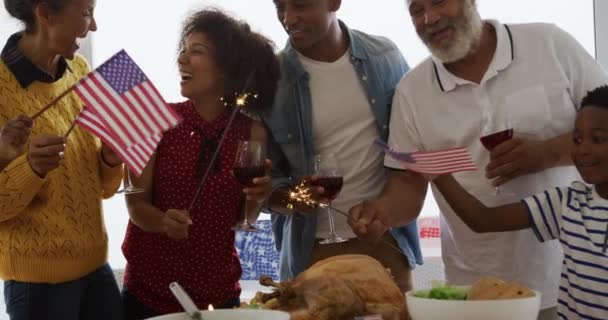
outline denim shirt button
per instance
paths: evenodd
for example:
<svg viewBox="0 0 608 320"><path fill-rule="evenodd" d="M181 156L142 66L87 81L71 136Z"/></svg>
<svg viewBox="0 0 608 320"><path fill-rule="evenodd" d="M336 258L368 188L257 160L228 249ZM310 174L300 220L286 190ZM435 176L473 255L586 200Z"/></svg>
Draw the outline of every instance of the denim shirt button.
<svg viewBox="0 0 608 320"><path fill-rule="evenodd" d="M367 76L365 74L363 77L362 75L362 80L365 81L367 80Z"/></svg>
<svg viewBox="0 0 608 320"><path fill-rule="evenodd" d="M372 98L371 101L372 104L375 104L376 100Z"/></svg>
<svg viewBox="0 0 608 320"><path fill-rule="evenodd" d="M292 134L290 133L288 133L287 136L288 139L291 139L292 138Z"/></svg>
<svg viewBox="0 0 608 320"><path fill-rule="evenodd" d="M383 125L383 129L386 130L387 129L387 125L385 125L387 124Z"/></svg>

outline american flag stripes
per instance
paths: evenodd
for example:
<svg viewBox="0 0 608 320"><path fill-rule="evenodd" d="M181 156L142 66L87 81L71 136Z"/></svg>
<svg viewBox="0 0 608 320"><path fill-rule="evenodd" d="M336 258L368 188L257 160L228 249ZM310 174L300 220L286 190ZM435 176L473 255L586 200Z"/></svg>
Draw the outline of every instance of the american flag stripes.
<svg viewBox="0 0 608 320"><path fill-rule="evenodd" d="M128 147L112 131L107 129L103 124L99 116L86 105L76 120L79 125L98 137L111 148L115 151L120 158L127 164L132 172L139 176L145 167L155 150L162 137L162 132L150 137L148 137L143 140Z"/></svg>
<svg viewBox="0 0 608 320"><path fill-rule="evenodd" d="M477 170L478 168L472 160L468 151L466 148L454 148L445 150L425 152L422 151L410 153L397 152L390 148L387 144L380 140L376 140L376 144L382 148L387 154L396 160L400 161L404 166L404 168L421 173L428 174L436 174L434 175Z"/></svg>
<svg viewBox="0 0 608 320"><path fill-rule="evenodd" d="M77 119L77 123L97 136L105 142L114 150L136 175L140 175L162 137L162 133L179 124L181 119L167 104L150 81L125 51L123 49L77 83L74 89L86 106Z"/></svg>

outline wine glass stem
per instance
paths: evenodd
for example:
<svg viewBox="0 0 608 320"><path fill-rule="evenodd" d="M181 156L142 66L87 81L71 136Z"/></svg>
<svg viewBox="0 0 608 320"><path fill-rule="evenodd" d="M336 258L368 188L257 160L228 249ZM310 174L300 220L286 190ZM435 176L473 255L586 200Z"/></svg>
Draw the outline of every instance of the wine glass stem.
<svg viewBox="0 0 608 320"><path fill-rule="evenodd" d="M248 219L248 203L247 199L245 199L244 208L244 214L243 223L242 221L243 226L247 226L249 224Z"/></svg>
<svg viewBox="0 0 608 320"><path fill-rule="evenodd" d="M131 189L133 186L131 181L130 170L126 170L126 179L124 189Z"/></svg>
<svg viewBox="0 0 608 320"><path fill-rule="evenodd" d="M330 230L330 237L336 237L335 228L334 223L333 214L331 210L331 202L329 202L329 204L327 207L328 215Z"/></svg>

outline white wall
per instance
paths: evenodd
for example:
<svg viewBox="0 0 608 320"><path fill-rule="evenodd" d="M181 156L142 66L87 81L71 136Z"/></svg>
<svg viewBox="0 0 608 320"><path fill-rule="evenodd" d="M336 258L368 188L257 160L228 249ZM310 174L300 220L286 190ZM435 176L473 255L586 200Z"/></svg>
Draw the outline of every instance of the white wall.
<svg viewBox="0 0 608 320"><path fill-rule="evenodd" d="M595 21L596 42L597 56L598 60L605 70L608 70L608 1L604 0L595 0Z"/></svg>
<svg viewBox="0 0 608 320"><path fill-rule="evenodd" d="M130 53L159 88L168 101L180 100L178 88L177 71L174 63L177 39L181 22L188 12L210 5L221 7L241 18L245 19L257 30L274 40L278 47L283 47L287 37L276 19L273 2L269 0L218 0L214 1L188 0L156 1L144 0L107 0L98 2L96 14L100 28L94 35L94 65L101 63L119 49L124 48ZM575 2L567 0L537 0L533 1L521 0L478 0L478 6L484 18L498 17L505 22L518 22L541 21L556 23L571 33L591 52L595 52L593 21L593 0L580 0ZM405 7L405 0L382 0L382 6L374 5L370 1L344 0L339 16L351 26L375 34L385 35L395 41L410 64L415 65L427 56L427 51L415 34Z"/></svg>
<svg viewBox="0 0 608 320"><path fill-rule="evenodd" d="M217 5L247 20L254 28L274 40L279 47L283 46L287 38L276 19L273 2L269 0L219 0L215 1L193 0L173 0L169 1L151 0L106 0L97 2L96 13L99 29L93 36L92 65L97 66L121 48L125 48L153 81L168 101L180 100L175 62L176 43L181 22L188 12L209 5ZM555 23L575 36L590 53L594 54L595 50L593 15L593 0L508 0L477 0L483 18L497 18L508 23L539 21ZM352 27L371 33L387 36L397 43L410 65L414 66L427 56L427 51L415 34L405 7L405 0L382 0L378 1L344 0L339 16ZM110 261L117 268L125 265L120 249L126 223L128 219L122 195L104 202L107 228L110 236ZM4 8L0 8L0 42L17 29L17 24L7 18ZM430 195L424 209L425 214L438 214L438 210ZM606 0L597 0L602 6L606 8ZM604 20L608 19L608 10L604 9Z"/></svg>

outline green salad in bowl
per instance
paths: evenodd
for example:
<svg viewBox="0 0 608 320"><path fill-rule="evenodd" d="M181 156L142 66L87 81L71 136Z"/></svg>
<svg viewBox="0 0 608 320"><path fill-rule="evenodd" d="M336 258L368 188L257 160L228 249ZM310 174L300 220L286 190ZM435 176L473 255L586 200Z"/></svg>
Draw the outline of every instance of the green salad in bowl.
<svg viewBox="0 0 608 320"><path fill-rule="evenodd" d="M468 288L461 287L457 286L445 285L434 284L432 289L428 290L419 290L414 292L414 296L420 298L434 299L441 300L467 300Z"/></svg>

